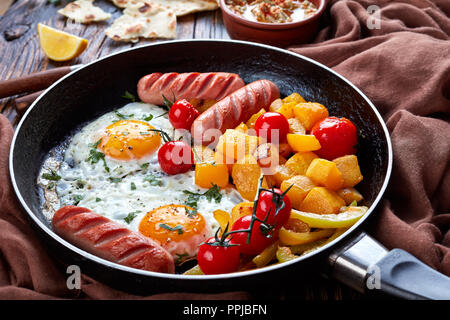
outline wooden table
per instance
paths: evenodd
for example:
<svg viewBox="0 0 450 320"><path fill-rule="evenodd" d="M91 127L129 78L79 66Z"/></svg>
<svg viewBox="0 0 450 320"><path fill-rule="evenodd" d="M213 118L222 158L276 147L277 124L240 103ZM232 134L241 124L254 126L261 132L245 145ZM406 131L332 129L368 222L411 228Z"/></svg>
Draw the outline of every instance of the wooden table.
<svg viewBox="0 0 450 320"><path fill-rule="evenodd" d="M48 4L46 0L17 0L0 20L0 79L5 80L56 67L90 62L104 55L117 51L151 42L152 41L142 41L136 44L115 42L105 36L104 31L110 22L89 25L71 24L56 11L69 1L62 0L59 6ZM40 48L36 31L36 26L39 22L85 38L89 40L88 48L81 56L69 62L63 63L51 62L43 53ZM306 280L298 281L298 285L291 289L278 291L269 290L261 297L287 299L360 299L369 298L334 281L325 279L318 275L313 274ZM215 11L192 14L178 19L177 34L179 39L204 38L229 38L224 27L220 11ZM14 109L14 97L4 99L0 99L0 112L7 117L13 124L17 124L18 118ZM95 2L106 11L112 14L111 21L121 15L121 11L109 2L104 0Z"/></svg>

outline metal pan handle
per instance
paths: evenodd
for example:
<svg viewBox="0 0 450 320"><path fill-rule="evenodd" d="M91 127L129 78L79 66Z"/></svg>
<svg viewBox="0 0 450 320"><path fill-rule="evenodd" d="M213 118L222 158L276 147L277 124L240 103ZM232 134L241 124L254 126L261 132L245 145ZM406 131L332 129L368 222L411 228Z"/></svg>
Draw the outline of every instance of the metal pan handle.
<svg viewBox="0 0 450 320"><path fill-rule="evenodd" d="M376 241L365 233L361 233L341 248L333 252L328 259L332 267L332 276L338 280L363 293L371 289L378 289L394 296L406 299L427 299L446 300L450 299L450 278L440 273L426 265L410 254L403 250L399 249L394 249L389 251Z"/></svg>

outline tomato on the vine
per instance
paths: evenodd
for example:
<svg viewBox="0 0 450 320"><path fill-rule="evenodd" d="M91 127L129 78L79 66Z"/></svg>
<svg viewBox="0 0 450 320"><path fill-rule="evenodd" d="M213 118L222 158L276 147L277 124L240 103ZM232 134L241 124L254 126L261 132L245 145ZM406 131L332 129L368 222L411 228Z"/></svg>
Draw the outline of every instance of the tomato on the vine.
<svg viewBox="0 0 450 320"><path fill-rule="evenodd" d="M289 123L285 116L277 112L267 112L259 116L255 123L255 130L257 135L265 139L269 142L276 143L285 141L286 137L289 132ZM278 142L276 137L278 134Z"/></svg>
<svg viewBox="0 0 450 320"><path fill-rule="evenodd" d="M190 170L194 162L194 155L192 150L190 146L183 141L179 140L177 141L168 141L159 149L158 154L158 160L161 168L166 174L172 175L186 172Z"/></svg>
<svg viewBox="0 0 450 320"><path fill-rule="evenodd" d="M193 122L201 113L190 103L185 99L181 99L174 102L170 108L168 115L169 120L173 127L177 129L183 129L190 130L191 126Z"/></svg>
<svg viewBox="0 0 450 320"><path fill-rule="evenodd" d="M311 130L311 134L315 136L320 143L321 147L322 148L314 152L320 157L330 160L346 155L356 153L357 135L357 130L354 124L349 120L345 118L328 117L323 120L315 124Z"/></svg>
<svg viewBox="0 0 450 320"><path fill-rule="evenodd" d="M274 188L273 191L262 191L259 196L258 201L256 213L257 218L264 221L265 220L267 224L273 225L277 228L281 228L289 219L292 208L291 202L288 196L281 191L280 189ZM277 208L279 209L278 213L275 215Z"/></svg>
<svg viewBox="0 0 450 320"><path fill-rule="evenodd" d="M222 274L237 271L240 259L240 253L239 246L235 245L230 245L226 242L219 241L215 237L211 237L199 246L197 257L197 261L200 268L205 274Z"/></svg>
<svg viewBox="0 0 450 320"><path fill-rule="evenodd" d="M249 255L256 255L260 253L268 246L274 242L276 237L273 229L266 228L266 224L264 224L258 221L255 221L252 229L250 239L250 241L247 245L248 232L242 231L243 232L232 233L231 239L231 243L239 245L239 249L241 253ZM235 221L232 227L231 231L246 230L250 228L252 217L252 215L247 215L242 217Z"/></svg>

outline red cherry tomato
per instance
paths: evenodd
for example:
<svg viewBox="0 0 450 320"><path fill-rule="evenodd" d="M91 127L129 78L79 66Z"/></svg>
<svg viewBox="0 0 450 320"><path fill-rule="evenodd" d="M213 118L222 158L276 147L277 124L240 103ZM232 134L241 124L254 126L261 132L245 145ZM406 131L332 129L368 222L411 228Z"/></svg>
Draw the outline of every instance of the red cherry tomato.
<svg viewBox="0 0 450 320"><path fill-rule="evenodd" d="M179 129L183 129L190 130L191 126L193 122L201 113L191 104L185 99L180 99L173 103L173 105L171 106L168 114L169 120L174 128Z"/></svg>
<svg viewBox="0 0 450 320"><path fill-rule="evenodd" d="M357 135L357 130L354 124L349 120L345 118L328 117L316 124L311 128L311 132L318 140L322 148L314 152L320 157L330 160L346 155L356 153Z"/></svg>
<svg viewBox="0 0 450 320"><path fill-rule="evenodd" d="M264 221L264 220L268 214L266 223L273 225L275 225L275 228L281 228L289 219L292 208L291 202L288 196L286 194L282 199L280 194L284 193L279 189L275 188L273 191L280 196L275 195L273 192L267 191L261 191L259 198L256 213L257 218ZM284 207L275 215L276 209L281 207L284 201ZM277 201L279 202L277 205Z"/></svg>
<svg viewBox="0 0 450 320"><path fill-rule="evenodd" d="M197 261L200 268L205 274L219 274L228 273L232 272L237 271L239 265L240 259L240 253L239 246L228 246L225 244L219 244L215 238L211 237L204 243L200 245L197 255Z"/></svg>
<svg viewBox="0 0 450 320"><path fill-rule="evenodd" d="M190 146L186 143L182 141L169 141L164 144L158 151L158 159L161 169L168 174L172 175L186 172L190 170L194 162L194 157L193 152Z"/></svg>
<svg viewBox="0 0 450 320"><path fill-rule="evenodd" d="M285 116L279 113L275 112L267 112L258 117L255 123L255 129L257 136L265 138L269 142L277 143L285 141L286 137L289 132L289 124Z"/></svg>
<svg viewBox="0 0 450 320"><path fill-rule="evenodd" d="M250 238L250 241L247 245L248 232L239 232L232 234L231 239L231 243L235 244L239 244L239 249L241 253L249 255L256 255L260 253L268 246L275 241L274 230L273 230L268 233L272 236L269 238L264 234L261 229L262 223L258 221L255 221L252 230ZM232 227L231 231L242 230L249 229L251 223L252 215L247 215L242 217L235 221Z"/></svg>

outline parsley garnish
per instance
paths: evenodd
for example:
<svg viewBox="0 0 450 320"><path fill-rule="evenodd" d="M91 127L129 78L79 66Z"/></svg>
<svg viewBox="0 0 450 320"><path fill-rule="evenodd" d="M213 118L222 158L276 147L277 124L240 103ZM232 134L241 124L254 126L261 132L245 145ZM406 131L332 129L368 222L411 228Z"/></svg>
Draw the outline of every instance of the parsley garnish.
<svg viewBox="0 0 450 320"><path fill-rule="evenodd" d="M191 207L193 208L197 208L198 203L199 199L203 196L206 197L209 202L210 202L215 199L216 204L220 202L222 198L222 194L220 193L220 189L217 185L213 184L213 186L205 192L203 193L195 193L187 190L183 190L184 195L185 194L189 196L185 202L186 205Z"/></svg>
<svg viewBox="0 0 450 320"><path fill-rule="evenodd" d="M108 166L107 165L105 158L105 154L104 154L96 149L102 139L99 139L96 143L90 144L89 145L92 149L90 150L90 154L86 161L91 162L89 163L94 164L101 160L103 161L104 167L106 172L110 172L110 170Z"/></svg>
<svg viewBox="0 0 450 320"><path fill-rule="evenodd" d="M80 204L79 203L83 198L83 196L81 195L76 195L73 197L74 203L72 204L76 205Z"/></svg>
<svg viewBox="0 0 450 320"><path fill-rule="evenodd" d="M96 202L100 202L101 200L102 199L97 197L95 200Z"/></svg>
<svg viewBox="0 0 450 320"><path fill-rule="evenodd" d="M144 169L148 168L149 164L150 163L143 163L141 166L142 169Z"/></svg>
<svg viewBox="0 0 450 320"><path fill-rule="evenodd" d="M151 186L160 186L162 185L162 181L159 178L152 174L151 174L144 178L144 181L148 181L149 182Z"/></svg>
<svg viewBox="0 0 450 320"><path fill-rule="evenodd" d="M142 119L145 121L151 121L153 119L153 115L151 114L150 114L147 116L144 115Z"/></svg>
<svg viewBox="0 0 450 320"><path fill-rule="evenodd" d="M196 208L190 209L191 208L186 208L186 213L189 218L194 218L197 214L198 212Z"/></svg>
<svg viewBox="0 0 450 320"><path fill-rule="evenodd" d="M141 135L148 135L151 133L149 132L140 132Z"/></svg>
<svg viewBox="0 0 450 320"><path fill-rule="evenodd" d="M124 220L127 224L131 223L133 219L137 216L137 214L141 212L141 211L137 210L139 211L135 211L128 214L127 217L124 218Z"/></svg>
<svg viewBox="0 0 450 320"><path fill-rule="evenodd" d="M116 110L115 112L114 110L115 115L119 118L122 119L126 119L130 118L134 116L134 114L126 115L125 115L121 113Z"/></svg>
<svg viewBox="0 0 450 320"><path fill-rule="evenodd" d="M167 230L172 231L177 231L179 235L183 234L182 225L178 225L175 227L170 227L169 225L162 223L163 224L159 224L159 226Z"/></svg>
<svg viewBox="0 0 450 320"><path fill-rule="evenodd" d="M47 188L48 190L52 189L55 185L55 184L56 183L52 182L48 184Z"/></svg>
<svg viewBox="0 0 450 320"><path fill-rule="evenodd" d="M134 182L131 182L130 187L131 190L136 190L136 186Z"/></svg>
<svg viewBox="0 0 450 320"><path fill-rule="evenodd" d="M128 91L125 91L124 95L121 97L123 98L131 100L132 102L136 102L136 97Z"/></svg>
<svg viewBox="0 0 450 320"><path fill-rule="evenodd" d="M122 178L112 177L108 177L108 179L110 182L117 183L122 181Z"/></svg>
<svg viewBox="0 0 450 320"><path fill-rule="evenodd" d="M57 175L55 171L54 170L50 170L50 173L44 173L42 174L42 178L47 179L45 180L58 181L61 179L61 176Z"/></svg>

